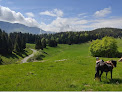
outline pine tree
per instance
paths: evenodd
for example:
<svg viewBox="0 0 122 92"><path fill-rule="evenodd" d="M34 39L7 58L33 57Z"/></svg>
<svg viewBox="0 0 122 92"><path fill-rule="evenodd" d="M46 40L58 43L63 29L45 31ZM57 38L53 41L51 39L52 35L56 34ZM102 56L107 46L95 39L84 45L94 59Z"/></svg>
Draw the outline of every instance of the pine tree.
<svg viewBox="0 0 122 92"><path fill-rule="evenodd" d="M2 53L2 42L1 33L0 36L0 53Z"/></svg>
<svg viewBox="0 0 122 92"><path fill-rule="evenodd" d="M42 49L43 51L43 47L41 41L42 40L37 40L35 47L35 49Z"/></svg>
<svg viewBox="0 0 122 92"><path fill-rule="evenodd" d="M20 53L20 49L19 46L17 42L15 42L14 47L14 52L18 53L19 51Z"/></svg>
<svg viewBox="0 0 122 92"><path fill-rule="evenodd" d="M14 47L14 52L18 53L18 52L22 51L20 38L19 35L17 35L15 40Z"/></svg>
<svg viewBox="0 0 122 92"><path fill-rule="evenodd" d="M8 36L3 30L1 38L2 40L1 44L2 43L1 45L2 49L2 54L8 54Z"/></svg>
<svg viewBox="0 0 122 92"><path fill-rule="evenodd" d="M11 54L13 50L13 46L10 36L8 39L8 53Z"/></svg>
<svg viewBox="0 0 122 92"><path fill-rule="evenodd" d="M24 37L22 37L22 49L25 49L26 47L26 42Z"/></svg>
<svg viewBox="0 0 122 92"><path fill-rule="evenodd" d="M35 49L39 49L39 40L37 40L35 45Z"/></svg>
<svg viewBox="0 0 122 92"><path fill-rule="evenodd" d="M39 49L43 50L43 48L41 40L39 40Z"/></svg>
<svg viewBox="0 0 122 92"><path fill-rule="evenodd" d="M54 40L49 40L48 46L49 45L51 47L56 47L57 46L57 42Z"/></svg>
<svg viewBox="0 0 122 92"><path fill-rule="evenodd" d="M41 43L42 43L42 47L45 48L46 48L46 42L45 38L42 38Z"/></svg>

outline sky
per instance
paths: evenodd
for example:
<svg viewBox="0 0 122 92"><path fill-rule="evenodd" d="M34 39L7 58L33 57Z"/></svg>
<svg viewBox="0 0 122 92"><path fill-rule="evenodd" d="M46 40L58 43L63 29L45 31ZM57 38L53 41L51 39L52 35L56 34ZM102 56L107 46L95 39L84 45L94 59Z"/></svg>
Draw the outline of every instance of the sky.
<svg viewBox="0 0 122 92"><path fill-rule="evenodd" d="M92 30L98 28L109 27L118 28L122 28L122 10L121 12L122 6L122 0L0 0L0 21L4 21L14 23L20 23L30 27L37 27L42 29L46 31L60 32L71 31L87 31Z"/></svg>

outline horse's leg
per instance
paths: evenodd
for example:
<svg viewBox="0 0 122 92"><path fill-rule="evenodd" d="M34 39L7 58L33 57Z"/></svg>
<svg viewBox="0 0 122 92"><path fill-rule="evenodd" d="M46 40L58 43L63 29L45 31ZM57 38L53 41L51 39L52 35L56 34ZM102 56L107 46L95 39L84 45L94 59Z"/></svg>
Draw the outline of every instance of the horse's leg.
<svg viewBox="0 0 122 92"><path fill-rule="evenodd" d="M111 71L111 80L112 78L112 69Z"/></svg>
<svg viewBox="0 0 122 92"><path fill-rule="evenodd" d="M96 77L94 78L99 77L99 70L97 66L95 69L96 71L95 76Z"/></svg>
<svg viewBox="0 0 122 92"><path fill-rule="evenodd" d="M108 72L106 72L106 78L107 80L107 76Z"/></svg>
<svg viewBox="0 0 122 92"><path fill-rule="evenodd" d="M103 71L101 71L100 78L100 82L101 80L101 76L103 73Z"/></svg>

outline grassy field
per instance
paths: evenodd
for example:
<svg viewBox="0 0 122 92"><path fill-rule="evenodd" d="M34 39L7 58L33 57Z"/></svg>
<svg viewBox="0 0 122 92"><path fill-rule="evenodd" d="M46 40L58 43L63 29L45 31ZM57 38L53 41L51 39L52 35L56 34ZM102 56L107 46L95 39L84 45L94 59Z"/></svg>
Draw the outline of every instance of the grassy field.
<svg viewBox="0 0 122 92"><path fill-rule="evenodd" d="M89 47L90 43L85 43L83 44L72 45L68 45L62 44L64 45L59 45L55 48L51 47L48 47L43 51L47 53L45 53L42 61L38 62L33 62L20 64L2 65L0 67L0 90L3 91L35 91L83 91L83 90L90 91L122 91L122 70L121 72L122 67L122 63L118 62L117 66L113 71L113 80L110 80L110 72L108 75L108 79L105 78L105 73L103 73L102 78L102 82L98 81L94 81L95 67L95 57L90 56L89 49ZM118 45L118 50L122 52L122 41L121 39L117 39ZM120 58L99 58L105 60L103 61L114 59L114 60L118 60ZM31 46L34 47L34 46L35 45Z"/></svg>
<svg viewBox="0 0 122 92"><path fill-rule="evenodd" d="M13 52L11 55L1 56L2 60L4 65L9 64L18 63L25 57L33 53L32 52L29 48L26 48L24 51L18 54L17 54Z"/></svg>
<svg viewBox="0 0 122 92"><path fill-rule="evenodd" d="M33 44L27 43L26 46L26 48L30 48L35 49L35 44Z"/></svg>

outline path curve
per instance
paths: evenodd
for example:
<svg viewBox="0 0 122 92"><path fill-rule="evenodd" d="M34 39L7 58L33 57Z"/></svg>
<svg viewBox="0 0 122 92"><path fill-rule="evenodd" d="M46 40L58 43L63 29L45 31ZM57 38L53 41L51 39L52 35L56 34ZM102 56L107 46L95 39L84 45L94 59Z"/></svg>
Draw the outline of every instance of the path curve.
<svg viewBox="0 0 122 92"><path fill-rule="evenodd" d="M26 63L29 58L34 56L34 53L36 53L38 51L34 49L31 49L33 52L32 54L24 58L21 63Z"/></svg>

